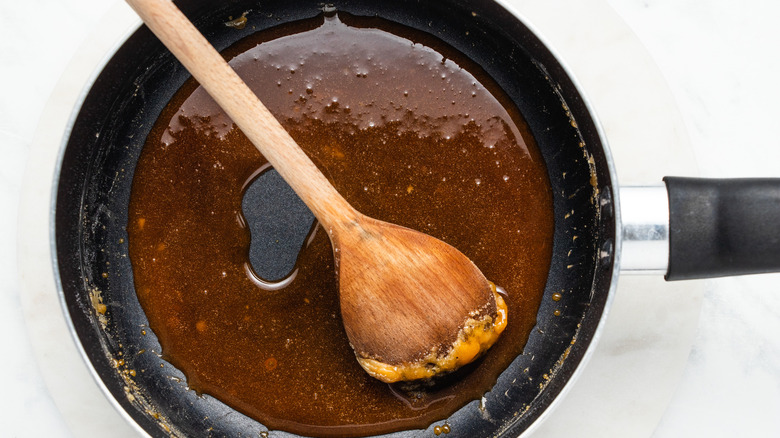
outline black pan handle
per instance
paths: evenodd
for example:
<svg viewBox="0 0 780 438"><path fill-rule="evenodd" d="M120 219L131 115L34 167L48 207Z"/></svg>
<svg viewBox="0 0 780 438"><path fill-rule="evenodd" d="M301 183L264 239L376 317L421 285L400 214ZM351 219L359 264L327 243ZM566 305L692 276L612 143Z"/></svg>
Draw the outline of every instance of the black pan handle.
<svg viewBox="0 0 780 438"><path fill-rule="evenodd" d="M780 271L780 179L762 178L740 179L714 179L667 177L663 179L667 186L670 213L669 220L669 262L666 280L677 280L719 277Z"/></svg>

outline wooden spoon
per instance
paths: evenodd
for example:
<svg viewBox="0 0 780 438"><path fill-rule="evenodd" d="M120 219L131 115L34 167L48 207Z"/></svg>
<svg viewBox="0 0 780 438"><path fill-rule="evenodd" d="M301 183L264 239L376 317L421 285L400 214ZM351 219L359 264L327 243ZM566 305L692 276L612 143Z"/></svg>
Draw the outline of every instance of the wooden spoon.
<svg viewBox="0 0 780 438"><path fill-rule="evenodd" d="M388 382L426 378L452 370L474 359L496 341L506 322L506 308L493 286L467 257L448 244L421 233L360 214L341 196L267 109L220 55L170 0L126 0L147 25L208 92L307 205L328 233L334 250L336 271L339 279L341 312L346 333L360 363L373 376Z"/></svg>

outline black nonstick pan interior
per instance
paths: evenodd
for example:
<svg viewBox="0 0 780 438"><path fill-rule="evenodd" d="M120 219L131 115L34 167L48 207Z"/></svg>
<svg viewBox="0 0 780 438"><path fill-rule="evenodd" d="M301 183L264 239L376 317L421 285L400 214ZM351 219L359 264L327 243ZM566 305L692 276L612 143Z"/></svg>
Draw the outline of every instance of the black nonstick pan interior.
<svg viewBox="0 0 780 438"><path fill-rule="evenodd" d="M500 85L525 117L545 160L553 190L555 214L553 258L538 322L525 348L482 401L474 400L447 420L453 437L518 436L553 403L580 364L601 320L612 285L615 259L616 225L613 182L604 143L584 101L562 67L536 36L501 6L488 1L419 2L412 0L388 1L334 1L335 9L359 16L378 16L434 35L475 60ZM256 436L268 428L208 396L200 396L187 389L183 375L159 356L160 347L136 298L127 251L127 209L135 164L147 135L165 105L189 75L146 28L140 28L120 47L97 77L76 116L60 162L55 210L56 261L63 298L87 359L107 391L144 431L153 436ZM323 3L306 1L238 1L215 2L202 1L176 2L219 50L256 31L322 14ZM242 29L224 26L224 22L247 11L247 25ZM390 436L423 436L433 431L400 431ZM560 292L563 299L553 303L551 295ZM275 431L271 436L289 436Z"/></svg>

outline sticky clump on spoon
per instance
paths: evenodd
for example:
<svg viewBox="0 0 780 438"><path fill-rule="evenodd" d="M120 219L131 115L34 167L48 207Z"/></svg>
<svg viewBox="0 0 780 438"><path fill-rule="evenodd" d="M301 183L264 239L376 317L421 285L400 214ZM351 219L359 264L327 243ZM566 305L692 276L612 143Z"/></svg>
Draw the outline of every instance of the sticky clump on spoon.
<svg viewBox="0 0 780 438"><path fill-rule="evenodd" d="M437 346L430 350L429 354L413 362L395 365L388 364L374 359L357 356L358 362L368 374L377 379L387 383L393 383L401 381L411 381L429 379L449 373L473 361L486 352L498 339L506 327L508 312L506 304L503 299L496 291L496 286L491 282L491 288L496 301L497 312L495 317L488 315L478 319L470 318L465 322L463 327L458 334L456 341L447 348L441 349Z"/></svg>

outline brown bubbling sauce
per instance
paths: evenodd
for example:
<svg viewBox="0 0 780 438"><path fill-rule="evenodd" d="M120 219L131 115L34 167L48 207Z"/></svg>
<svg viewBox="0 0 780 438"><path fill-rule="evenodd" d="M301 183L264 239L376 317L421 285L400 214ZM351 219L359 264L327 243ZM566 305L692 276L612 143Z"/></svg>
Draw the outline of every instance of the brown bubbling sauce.
<svg viewBox="0 0 780 438"><path fill-rule="evenodd" d="M364 214L418 230L452 244L476 263L488 278L505 289L509 322L503 336L483 358L430 389L407 390L372 379L358 364L341 325L332 251L326 233L318 229L299 255L295 280L279 290L262 289L252 273L247 257L251 237L241 212L242 194L267 162L197 84L191 80L182 87L162 113L145 144L135 172L129 212L129 246L137 295L163 350L163 356L186 375L189 388L208 394L272 428L310 436L352 436L426 427L488 391L502 370L521 352L536 318L546 280L552 245L552 197L543 161L520 115L496 84L477 66L432 37L376 19L359 19L342 14L283 26L250 36L225 52L231 64L351 204Z"/></svg>

